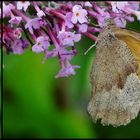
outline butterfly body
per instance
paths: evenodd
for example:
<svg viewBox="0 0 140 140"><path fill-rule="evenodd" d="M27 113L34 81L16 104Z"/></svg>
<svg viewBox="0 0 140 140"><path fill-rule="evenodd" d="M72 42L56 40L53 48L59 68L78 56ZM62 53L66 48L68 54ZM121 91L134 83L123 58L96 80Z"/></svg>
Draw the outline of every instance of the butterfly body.
<svg viewBox="0 0 140 140"><path fill-rule="evenodd" d="M90 76L92 87L92 97L88 105L88 111L94 121L101 119L101 123L104 125L108 125L110 124L116 127L121 125L125 125L129 123L132 119L136 118L140 110L140 89L139 68L140 66L138 62L140 57L140 55L136 54L139 56L134 56L134 54L132 50L129 46L126 41L124 41L118 37L120 33L116 34L116 29L110 28L107 27L104 31L99 34L98 39L98 43L96 47L96 55L95 60L93 64ZM140 40L138 42L140 46Z"/></svg>

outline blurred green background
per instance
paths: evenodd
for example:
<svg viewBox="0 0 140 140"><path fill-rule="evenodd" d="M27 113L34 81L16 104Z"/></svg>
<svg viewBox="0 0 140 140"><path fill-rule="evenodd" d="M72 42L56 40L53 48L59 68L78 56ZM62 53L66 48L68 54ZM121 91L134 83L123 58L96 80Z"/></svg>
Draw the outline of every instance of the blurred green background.
<svg viewBox="0 0 140 140"><path fill-rule="evenodd" d="M134 120L128 125L115 128L111 126L103 126L98 122L95 124L88 115L86 109L88 103L91 95L91 86L89 80L89 75L92 63L94 59L95 53L95 49L92 49L86 56L82 55L78 55L73 59L72 64L76 64L81 66L81 68L76 70L77 74L73 76L67 78L63 78L55 79L55 76L60 69L59 64L57 58L52 58L44 62L46 63L42 65L43 54L39 55L32 52L29 48L23 55L12 55L14 54L6 55L5 52L3 56L4 58L4 67L3 72L4 82L3 80L4 88L3 86L4 94L4 109L3 115L4 119L3 121L4 137L7 138L140 138L140 117L138 117ZM90 40L90 39L83 37L81 41L76 44L78 51L83 54L91 44L95 43ZM140 31L140 25L139 21L129 25L128 26Z"/></svg>

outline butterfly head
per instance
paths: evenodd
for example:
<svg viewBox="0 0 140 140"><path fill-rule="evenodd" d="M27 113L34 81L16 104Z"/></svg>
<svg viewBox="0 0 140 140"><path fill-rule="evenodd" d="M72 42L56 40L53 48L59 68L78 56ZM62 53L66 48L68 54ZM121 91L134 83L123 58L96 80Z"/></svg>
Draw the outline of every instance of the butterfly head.
<svg viewBox="0 0 140 140"><path fill-rule="evenodd" d="M108 26L104 28L103 32L102 32L98 35L97 42L110 42L110 43L115 39L115 35L111 27Z"/></svg>

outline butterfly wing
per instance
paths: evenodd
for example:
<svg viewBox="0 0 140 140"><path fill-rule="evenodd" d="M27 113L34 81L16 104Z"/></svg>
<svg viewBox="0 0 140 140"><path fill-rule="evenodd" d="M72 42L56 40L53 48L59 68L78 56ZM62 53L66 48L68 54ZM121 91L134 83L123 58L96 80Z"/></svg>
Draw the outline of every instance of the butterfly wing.
<svg viewBox="0 0 140 140"><path fill-rule="evenodd" d="M101 123L104 125L108 125L110 124L114 126L126 125L127 124L133 119L137 116L140 109L140 81L136 73L138 66L136 61L131 51L128 47L126 43L114 37L115 38L111 39L111 40L107 38L106 40L102 39L98 44L97 46L96 55L91 72L92 93L92 97L88 105L88 111L94 121L101 119Z"/></svg>
<svg viewBox="0 0 140 140"><path fill-rule="evenodd" d="M125 41L123 42L127 42L126 43L131 50L131 51L133 54L138 64L138 68L137 73L140 80L140 33L135 32L135 31L124 29L116 29L115 32L116 37L119 39Z"/></svg>

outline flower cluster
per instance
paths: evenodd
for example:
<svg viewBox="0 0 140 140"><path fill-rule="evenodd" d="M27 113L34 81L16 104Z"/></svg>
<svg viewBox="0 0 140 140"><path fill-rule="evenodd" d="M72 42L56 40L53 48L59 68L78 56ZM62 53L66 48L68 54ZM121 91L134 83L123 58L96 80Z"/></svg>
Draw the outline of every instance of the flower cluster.
<svg viewBox="0 0 140 140"><path fill-rule="evenodd" d="M140 22L140 2L136 1L127 1L122 2L108 1L99 2L85 1L67 1L69 2L63 1L55 2L51 1L45 2L41 2L31 1L33 2L25 1L13 1L9 2L3 2L3 7L0 11L3 19L2 28L2 32L3 46L7 53L13 52L15 54L22 54L25 50L31 46L31 50L35 53L44 53L45 59L49 59L51 57L58 57L60 64L61 68L56 77L65 77L76 74L75 69L80 67L76 65L72 65L70 61L78 53L75 47L75 42L79 42L82 36L86 36L95 41L96 41L95 33L99 33L106 24L108 20L113 19L116 26L119 27L125 27L128 22L133 22L135 16ZM50 49L50 46L53 46L53 49Z"/></svg>

